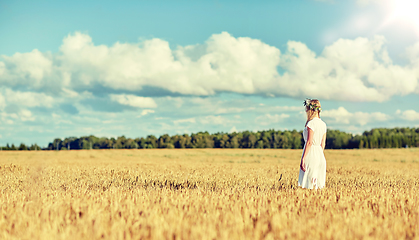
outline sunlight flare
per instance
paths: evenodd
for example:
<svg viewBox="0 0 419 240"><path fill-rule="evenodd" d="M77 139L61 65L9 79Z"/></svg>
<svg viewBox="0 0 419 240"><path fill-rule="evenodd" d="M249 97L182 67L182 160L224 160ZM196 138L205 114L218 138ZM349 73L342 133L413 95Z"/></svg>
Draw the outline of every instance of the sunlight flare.
<svg viewBox="0 0 419 240"><path fill-rule="evenodd" d="M392 15L391 13L390 21L402 21L410 25L413 25L416 30L419 31L419 16L418 12L419 6L419 1L415 0L392 0L391 3Z"/></svg>

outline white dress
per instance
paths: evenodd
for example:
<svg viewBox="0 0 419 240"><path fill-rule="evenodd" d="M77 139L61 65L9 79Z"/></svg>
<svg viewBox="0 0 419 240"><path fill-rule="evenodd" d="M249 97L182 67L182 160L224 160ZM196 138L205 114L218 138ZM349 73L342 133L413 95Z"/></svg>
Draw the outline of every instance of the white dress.
<svg viewBox="0 0 419 240"><path fill-rule="evenodd" d="M322 139L327 130L326 124L319 118L315 118L307 123L307 126L303 131L303 137L306 144L307 143L308 133L308 126L314 132L313 143L309 151L306 155L305 162L306 171L305 172L300 169L298 182L298 186L305 188L312 189L316 189L325 187L326 173L326 161L323 150L322 145ZM306 145L305 143L304 149L305 149Z"/></svg>

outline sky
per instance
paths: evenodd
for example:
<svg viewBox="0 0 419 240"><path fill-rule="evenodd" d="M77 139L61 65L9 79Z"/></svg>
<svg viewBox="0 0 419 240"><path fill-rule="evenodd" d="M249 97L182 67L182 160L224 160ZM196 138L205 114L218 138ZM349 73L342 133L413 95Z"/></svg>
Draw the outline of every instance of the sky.
<svg viewBox="0 0 419 240"><path fill-rule="evenodd" d="M1 0L0 5L0 145L25 143L45 146L56 138L88 136L109 137L125 136L133 138L151 135L195 133L200 131L217 132L276 130L302 130L305 123L303 100L307 98L319 99L322 105L321 117L329 128L356 134L374 128L419 127L419 18L415 11L419 6L416 0L342 0L220 1L77 1L21 1Z"/></svg>

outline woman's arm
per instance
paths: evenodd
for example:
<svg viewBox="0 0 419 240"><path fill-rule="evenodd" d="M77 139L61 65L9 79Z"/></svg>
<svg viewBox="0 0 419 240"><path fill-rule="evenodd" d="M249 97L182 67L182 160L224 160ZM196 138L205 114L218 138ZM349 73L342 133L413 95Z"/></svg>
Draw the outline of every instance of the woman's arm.
<svg viewBox="0 0 419 240"><path fill-rule="evenodd" d="M307 141L305 144L304 151L301 160L300 166L301 170L305 172L306 171L305 162L305 158L307 154L310 150L313 142L313 139L314 131L308 127L307 128L308 132Z"/></svg>
<svg viewBox="0 0 419 240"><path fill-rule="evenodd" d="M325 133L322 138L322 143L321 145L324 151L325 148L326 142L326 133Z"/></svg>

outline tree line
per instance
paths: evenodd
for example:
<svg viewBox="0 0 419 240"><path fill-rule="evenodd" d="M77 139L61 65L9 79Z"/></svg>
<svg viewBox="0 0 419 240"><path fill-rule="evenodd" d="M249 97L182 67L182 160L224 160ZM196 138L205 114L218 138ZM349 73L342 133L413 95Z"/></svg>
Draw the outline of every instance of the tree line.
<svg viewBox="0 0 419 240"><path fill-rule="evenodd" d="M167 133L157 138L153 135L134 139L123 136L115 138L97 137L93 136L75 137L71 137L63 139L57 138L46 147L42 148L35 144L28 147L23 143L18 146L6 144L0 150L67 150L90 149L143 149L166 148L247 148L270 149L302 149L304 145L304 141L302 135L302 131L290 130L281 131L267 130L265 131L251 132L249 131L229 133L217 133L211 134L207 132L201 132L190 134L177 135L169 136ZM377 128L369 131L365 131L362 135L355 135L337 130L327 130L326 149L388 148L419 147L419 128Z"/></svg>

